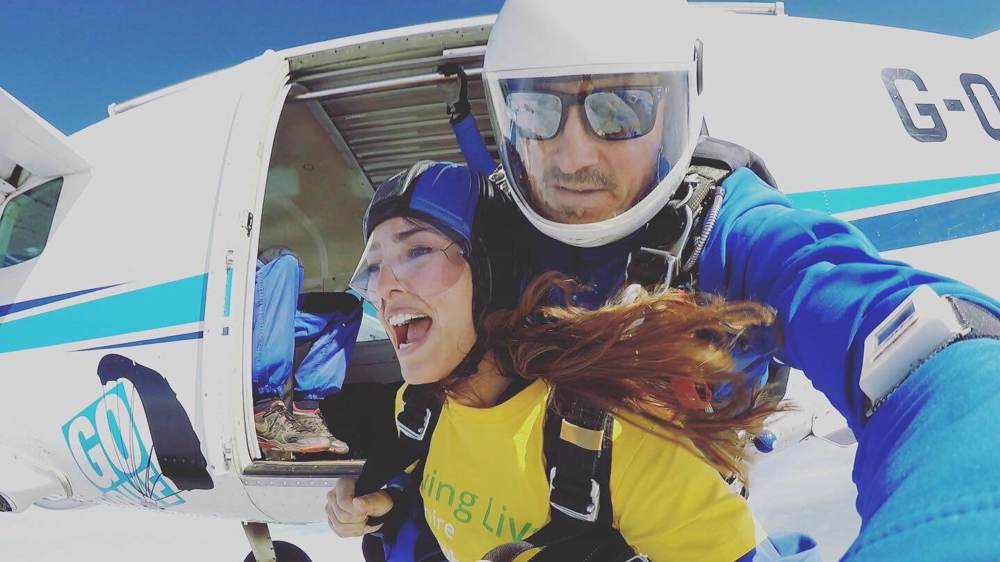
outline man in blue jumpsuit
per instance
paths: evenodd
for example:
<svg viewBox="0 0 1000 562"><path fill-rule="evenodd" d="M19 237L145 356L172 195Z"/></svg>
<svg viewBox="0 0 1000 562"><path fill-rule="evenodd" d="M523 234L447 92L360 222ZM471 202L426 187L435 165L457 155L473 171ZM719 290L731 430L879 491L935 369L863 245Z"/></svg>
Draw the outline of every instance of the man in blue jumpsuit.
<svg viewBox="0 0 1000 562"><path fill-rule="evenodd" d="M589 283L596 304L661 264L661 280L738 300L748 299L774 306L782 323L784 340L773 356L783 363L801 369L845 417L859 441L854 473L863 528L847 555L850 560L923 559L1000 559L1000 544L993 536L1000 518L1000 492L993 483L1000 474L1000 416L1000 343L996 326L1000 303L962 283L880 257L870 242L854 226L821 213L793 208L789 200L745 166L717 176L710 168L690 168L702 125L696 102L701 90L699 45L687 9L659 0L631 0L611 10L601 2L508 0L492 29L483 74L508 191L537 231L529 237L528 276L552 268ZM973 312L961 315L979 328L951 338L894 375L895 389L867 397L859 385L867 340L922 285L960 308ZM770 361L766 341L748 352L741 364L754 376ZM473 143L460 140L473 167L487 167ZM786 553L801 545L779 544ZM461 132L462 115L452 121Z"/></svg>

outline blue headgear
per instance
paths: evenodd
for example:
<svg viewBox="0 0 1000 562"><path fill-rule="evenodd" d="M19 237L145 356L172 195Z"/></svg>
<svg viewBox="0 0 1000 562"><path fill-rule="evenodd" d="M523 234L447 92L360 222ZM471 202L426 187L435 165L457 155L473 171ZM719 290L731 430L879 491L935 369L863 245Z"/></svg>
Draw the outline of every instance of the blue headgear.
<svg viewBox="0 0 1000 562"><path fill-rule="evenodd" d="M463 250L470 250L473 223L482 183L487 180L466 166L445 162L422 161L391 177L378 187L363 220L363 231L366 242L374 228L386 220L400 216L409 216L427 221L457 242L464 245Z"/></svg>
<svg viewBox="0 0 1000 562"><path fill-rule="evenodd" d="M460 245L473 274L473 314L478 331L483 314L490 309L514 307L517 299L518 279L513 254L516 225L523 221L512 201L505 198L486 177L465 166L448 162L421 161L404 171L389 178L378 187L363 219L363 231L366 242L377 225L389 219L404 215L426 221ZM480 340L454 373L463 376L474 372L484 351Z"/></svg>

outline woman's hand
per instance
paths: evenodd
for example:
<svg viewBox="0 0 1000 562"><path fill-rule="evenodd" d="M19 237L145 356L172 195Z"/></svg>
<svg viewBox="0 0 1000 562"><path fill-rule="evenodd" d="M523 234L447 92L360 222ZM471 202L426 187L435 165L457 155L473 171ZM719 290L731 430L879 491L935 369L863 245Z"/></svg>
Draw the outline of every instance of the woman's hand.
<svg viewBox="0 0 1000 562"><path fill-rule="evenodd" d="M393 506L393 500L389 493L384 491L379 491L356 498L354 494L356 479L350 478L340 478L333 489L327 493L326 512L330 528L340 537L357 537L378 530L381 526L367 526L366 521L369 516L376 517L381 516L389 512Z"/></svg>

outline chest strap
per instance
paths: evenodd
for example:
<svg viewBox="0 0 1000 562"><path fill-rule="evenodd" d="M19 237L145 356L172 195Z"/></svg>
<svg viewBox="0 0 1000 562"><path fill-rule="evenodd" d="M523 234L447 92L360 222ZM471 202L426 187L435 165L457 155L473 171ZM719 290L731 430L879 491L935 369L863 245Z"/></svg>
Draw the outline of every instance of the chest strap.
<svg viewBox="0 0 1000 562"><path fill-rule="evenodd" d="M610 486L612 415L576 397L555 389L552 393L543 426L543 450L550 489L549 503L550 518L548 523L525 540L504 544L490 551L482 559L494 562L511 562L528 551L539 550L531 559L537 562L587 559L641 562L647 559L635 553L613 527ZM399 432L396 447L378 447L365 464L356 486L356 496L378 491L392 478L418 462L412 477L419 483L433 433L441 411L441 404L426 386L410 385L403 391L403 406L395 421ZM383 517L369 517L366 524L392 526L394 520L405 512L395 508Z"/></svg>
<svg viewBox="0 0 1000 562"><path fill-rule="evenodd" d="M360 496L378 491L394 477L400 474L416 462L420 461L413 474L419 488L423 465L429 450L430 441L441 411L442 404L426 385L408 385L403 392L403 405L395 420L399 436L393 443L375 447L366 462L355 486L355 495ZM369 517L367 523L372 526L382 524L404 511L395 507L392 511L380 517Z"/></svg>
<svg viewBox="0 0 1000 562"><path fill-rule="evenodd" d="M630 253L626 268L627 283L637 283L646 287L652 287L657 285L686 286L694 283L697 261L714 226L723 198L720 182L729 174L729 170L703 165L696 165L689 168L689 173L682 183L677 197L671 200L643 229L638 247Z"/></svg>
<svg viewBox="0 0 1000 562"><path fill-rule="evenodd" d="M525 540L507 543L491 550L481 558L493 562L512 562L530 553L532 562L575 560L642 561L646 558L636 554L613 527L610 485L612 415L576 397L555 389L552 393L544 424L543 447L550 489L549 504L549 522Z"/></svg>

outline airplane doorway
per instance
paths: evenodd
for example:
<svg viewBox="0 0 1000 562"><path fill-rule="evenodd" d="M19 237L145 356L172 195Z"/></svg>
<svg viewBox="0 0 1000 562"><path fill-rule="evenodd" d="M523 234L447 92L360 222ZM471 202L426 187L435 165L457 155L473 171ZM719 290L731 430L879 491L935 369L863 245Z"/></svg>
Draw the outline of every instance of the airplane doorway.
<svg viewBox="0 0 1000 562"><path fill-rule="evenodd" d="M377 434L373 429L391 427L393 395L401 379L390 343L371 311L362 311L360 300L346 289L363 247L359 224L374 190L366 175L362 172L325 111L315 102L288 102L283 106L272 148L259 227L253 332L250 336L252 361L244 383L250 385L249 395L259 398L261 374L254 370L275 368L275 339L261 333L261 329L274 330L275 324L291 322L300 336L301 314L333 313L333 335L308 339L296 336L294 349L288 348L291 373L284 383L280 397L290 410L302 379L321 374L331 392L319 401L321 416L333 436L347 443L351 451L342 455L332 451L274 451L258 434L260 450L257 460L284 463L319 463L327 468L363 458ZM264 278L276 259L299 264L300 278L290 286L285 278L277 284ZM295 319L274 303L290 288L295 306ZM351 463L337 469L360 469ZM282 318L264 318L271 314L283 314ZM311 355L320 358L311 362Z"/></svg>

